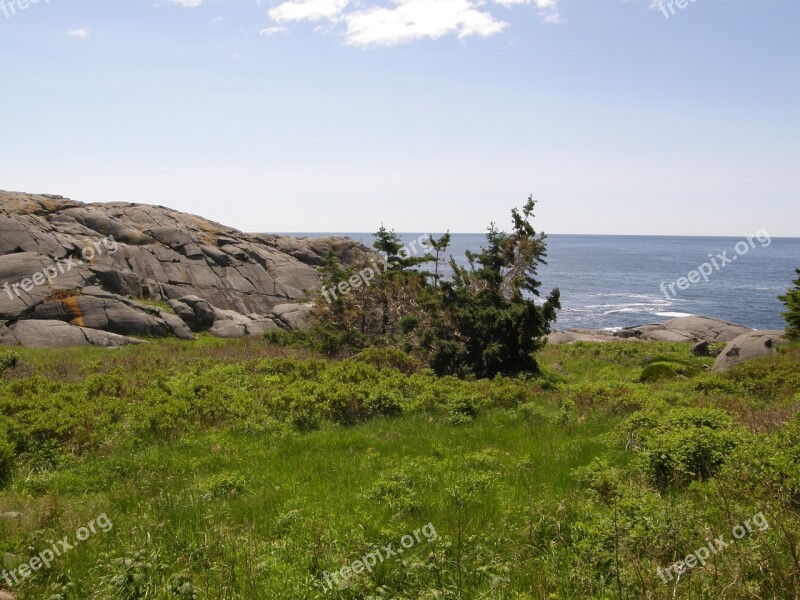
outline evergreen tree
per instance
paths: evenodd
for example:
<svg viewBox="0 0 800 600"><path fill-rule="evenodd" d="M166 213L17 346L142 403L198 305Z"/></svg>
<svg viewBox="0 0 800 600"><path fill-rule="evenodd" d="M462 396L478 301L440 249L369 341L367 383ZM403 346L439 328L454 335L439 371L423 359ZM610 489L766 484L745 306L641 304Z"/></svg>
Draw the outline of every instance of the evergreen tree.
<svg viewBox="0 0 800 600"><path fill-rule="evenodd" d="M795 288L788 290L786 294L779 297L786 307L786 311L783 316L787 323L786 334L788 338L795 340L800 340L800 269L796 269L795 272L799 277L794 282Z"/></svg>
<svg viewBox="0 0 800 600"><path fill-rule="evenodd" d="M359 341L357 322L359 316L351 296L338 291L339 282L346 282L353 273L352 269L344 268L331 248L325 257L321 265L318 269L321 275L321 293L317 300L316 307L317 326L313 329L321 338L320 342L324 350L330 354L334 354L344 349L345 351Z"/></svg>
<svg viewBox="0 0 800 600"><path fill-rule="evenodd" d="M447 249L451 242L451 236L448 230L443 236L437 239L429 235L428 244L435 252L434 260L435 264L435 268L433 276L434 283L434 287L437 288L439 283L440 275L439 271L441 256Z"/></svg>
<svg viewBox="0 0 800 600"><path fill-rule="evenodd" d="M427 254L420 257L413 257L394 230L387 230L383 224L374 235L375 239L373 246L377 251L383 253L388 267L377 276L381 305L381 335L389 334L392 321L390 304L400 304L395 312L400 313L395 320L402 318L407 311L408 305L414 302L413 294L404 293L404 288L415 289L419 286L424 284L424 274L413 270L415 266L433 260L432 256Z"/></svg>
<svg viewBox="0 0 800 600"><path fill-rule="evenodd" d="M486 237L487 244L479 253L467 252L468 266L460 267L452 260L453 282L442 282L441 308L432 311L428 331L420 338L432 367L439 374L469 374L481 377L524 372L536 372L539 368L532 353L543 347L560 303L558 289L553 290L541 307L535 302L541 284L536 278L538 266L545 263L546 247L544 234L537 234L531 223L536 202L530 196L522 211L512 210L513 231L509 234L501 231L492 223L488 229Z"/></svg>
<svg viewBox="0 0 800 600"><path fill-rule="evenodd" d="M388 231L382 223L378 231L374 233L374 237L373 248L384 255L384 257L390 268L400 263L401 259L399 253L403 246L402 241L393 229Z"/></svg>
<svg viewBox="0 0 800 600"><path fill-rule="evenodd" d="M337 297L330 291L328 301L318 300L319 330L323 332L327 350L353 349L370 345L402 343L405 350L417 353L440 375L451 374L462 376L491 377L500 374L534 373L539 369L533 354L543 347L560 304L558 289L552 290L546 300L537 304L541 283L536 279L538 266L546 262L545 234L537 234L532 225L535 202L531 196L521 210L511 210L513 228L510 233L500 231L494 223L488 228L485 246L478 252L467 252L467 266L460 266L451 258L452 280L442 279L439 263L451 240L449 232L439 239L429 238L430 246L436 253L412 258L396 233L382 226L375 234L374 248L384 255L385 265L378 267L368 256L344 269L332 253L327 256L321 268L323 285L332 290L355 273L375 273L372 283ZM413 267L428 261L436 261L434 274L426 273Z"/></svg>

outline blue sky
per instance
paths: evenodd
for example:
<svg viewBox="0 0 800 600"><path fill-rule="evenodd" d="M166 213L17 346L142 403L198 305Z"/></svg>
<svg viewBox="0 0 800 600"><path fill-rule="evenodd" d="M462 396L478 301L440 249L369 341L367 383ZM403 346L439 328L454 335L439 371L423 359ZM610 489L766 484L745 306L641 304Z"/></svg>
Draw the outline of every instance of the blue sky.
<svg viewBox="0 0 800 600"><path fill-rule="evenodd" d="M537 226L551 233L746 235L765 227L772 236L800 236L800 3L796 0L696 0L672 11L649 0L254 0L43 0L27 5L5 0L0 6L0 133L0 189L61 194L81 201L125 201L158 204L201 215L247 231L372 231L382 222L400 231L482 231L491 220L506 225L510 208L533 194L539 201Z"/></svg>

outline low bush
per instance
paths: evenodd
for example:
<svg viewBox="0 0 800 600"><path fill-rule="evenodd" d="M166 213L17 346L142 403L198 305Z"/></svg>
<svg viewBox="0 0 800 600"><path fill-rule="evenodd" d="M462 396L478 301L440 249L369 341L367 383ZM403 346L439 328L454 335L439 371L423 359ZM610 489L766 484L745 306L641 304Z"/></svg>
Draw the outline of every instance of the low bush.
<svg viewBox="0 0 800 600"><path fill-rule="evenodd" d="M683 485L694 479L705 479L716 474L734 449L743 441L745 434L728 412L716 409L696 408L672 408L662 413L654 412L642 412L634 414L626 421L629 447L642 451L646 471L657 486Z"/></svg>
<svg viewBox="0 0 800 600"><path fill-rule="evenodd" d="M20 358L18 353L13 351L6 351L4 352L0 352L0 374L11 368L15 367L18 363Z"/></svg>
<svg viewBox="0 0 800 600"><path fill-rule="evenodd" d="M356 361L363 362L374 366L380 369L388 368L397 370L405 374L411 374L420 372L423 367L422 363L416 358L396 348L389 347L385 348L370 347L358 354L355 358Z"/></svg>
<svg viewBox="0 0 800 600"><path fill-rule="evenodd" d="M12 468L15 455L15 449L9 438L8 428L0 416L0 486L4 483L10 475Z"/></svg>

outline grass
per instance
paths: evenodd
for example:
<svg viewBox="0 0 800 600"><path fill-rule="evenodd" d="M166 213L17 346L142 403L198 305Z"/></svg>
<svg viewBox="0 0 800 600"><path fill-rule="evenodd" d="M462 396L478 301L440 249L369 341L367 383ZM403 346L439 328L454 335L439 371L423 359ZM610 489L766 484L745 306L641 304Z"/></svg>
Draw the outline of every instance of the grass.
<svg viewBox="0 0 800 600"><path fill-rule="evenodd" d="M314 575L322 569L334 572L343 564L431 522L443 541L415 549L421 559L435 548L450 542L458 526L453 495L459 488L469 497L469 524L464 533L489 539L498 531L497 511L547 501L552 494L562 495L571 489L570 470L588 463L601 447L583 436L567 437L553 426L535 436L527 423L500 413L460 427L437 424L418 416L376 420L353 430L330 426L313 433L265 437L226 432L190 435L173 444L121 448L111 454L74 464L24 481L15 489L16 504L36 515L44 497L57 498L62 516L50 532L58 538L104 511L115 524L114 533L102 534L73 554L65 565L80 592L74 597L107 597L91 595L97 586L97 564L113 573L113 565L103 564L104 553L125 550L158 557L172 574L190 570L197 556L214 555L212 570L197 570L192 579L206 597L292 598L313 596ZM376 585L403 580L403 562L388 563ZM584 425L587 435L603 429L602 422ZM228 565L229 553L239 552L235 565ZM469 577L477 585L485 577ZM36 530L46 523L29 523ZM36 545L22 538L22 546ZM269 575L276 568L281 577Z"/></svg>
<svg viewBox="0 0 800 600"><path fill-rule="evenodd" d="M800 592L797 563L800 497L799 351L796 347L721 375L707 371L712 359L691 357L686 345L659 343L578 344L546 348L539 356L542 378L467 382L385 368L388 358L375 355L363 361L330 362L308 351L279 348L259 339L223 340L204 337L193 343L162 341L110 351L93 348L58 351L15 350L15 359L5 360L0 389L0 434L13 446L13 459L0 492L0 512L20 511L19 519L0 519L0 553L9 569L105 514L114 526L109 532L99 531L12 589L16 599L248 598L789 598ZM663 585L656 572L700 546L711 531L720 532L762 510L772 525L716 557L713 567L693 570L677 584ZM437 532L335 590L323 592L322 577L427 525ZM651 364L673 364L683 377L641 379Z"/></svg>

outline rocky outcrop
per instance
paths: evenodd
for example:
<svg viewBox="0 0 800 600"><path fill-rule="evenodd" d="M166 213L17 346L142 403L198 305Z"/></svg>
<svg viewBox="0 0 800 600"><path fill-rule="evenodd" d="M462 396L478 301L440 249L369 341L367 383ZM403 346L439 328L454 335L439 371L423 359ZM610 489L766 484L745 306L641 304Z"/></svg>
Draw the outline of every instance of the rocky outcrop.
<svg viewBox="0 0 800 600"><path fill-rule="evenodd" d="M234 311L229 310L215 309L214 314L215 319L213 325L208 331L213 335L223 338L234 338L243 337L249 335L256 335L268 330L275 330L280 328L271 317L263 317L256 315L243 315Z"/></svg>
<svg viewBox="0 0 800 600"><path fill-rule="evenodd" d="M728 344L716 359L712 370L719 371L726 370L742 362L771 355L775 352L778 345L784 342L785 331L771 330L766 331L751 331L738 336Z"/></svg>
<svg viewBox="0 0 800 600"><path fill-rule="evenodd" d="M91 345L107 347L117 347L132 344L144 343L142 340L110 333L104 331L71 325L60 321L22 320L10 325L0 325L0 345L19 345L35 348L53 348L75 346L87 346Z"/></svg>
<svg viewBox="0 0 800 600"><path fill-rule="evenodd" d="M552 333L548 337L548 343L556 345L577 342L601 342L618 341L621 339L616 337L614 332L610 330L572 329L566 330L558 330Z"/></svg>
<svg viewBox="0 0 800 600"><path fill-rule="evenodd" d="M730 341L739 335L752 330L743 326L712 318L699 316L690 316L673 319L660 324L626 328L616 333L617 337L634 337L649 341L684 342L691 342L704 341L709 343Z"/></svg>
<svg viewBox="0 0 800 600"><path fill-rule="evenodd" d="M740 335L752 331L747 327L712 318L699 316L674 318L661 324L651 324L624 328L617 331L576 329L553 332L548 339L549 343L560 344L578 341L603 342L625 340L678 342L728 342Z"/></svg>
<svg viewBox="0 0 800 600"><path fill-rule="evenodd" d="M727 346L716 358L713 370L722 371L742 362L772 354L776 346L783 341L784 331L756 331L739 325L707 317L693 316L673 319L662 324L653 324L625 328L618 331L602 330L573 329L553 332L548 338L550 344L564 344L576 342L651 341L684 342L694 343L690 351L694 356L712 356L708 343L728 342Z"/></svg>
<svg viewBox="0 0 800 600"><path fill-rule="evenodd" d="M194 332L207 330L222 337L252 336L268 329L301 327L310 310L304 303L319 285L318 267L330 250L346 265L368 249L345 237L316 239L271 235L246 234L199 217L157 206L123 203L85 204L55 196L0 192L0 311L0 343L45 346L94 344L116 346L131 342L131 337L165 337L192 338Z"/></svg>

